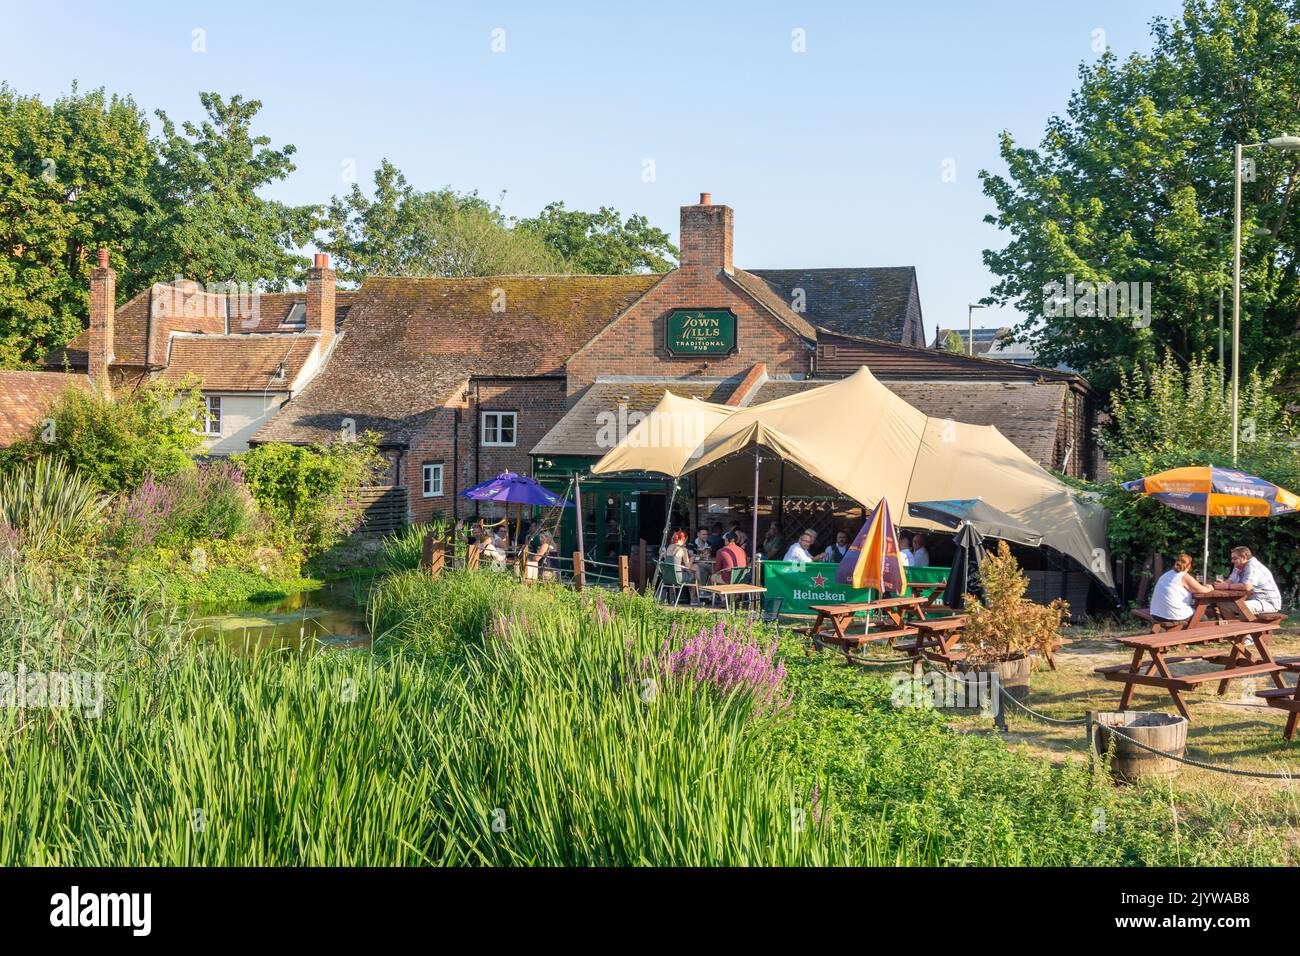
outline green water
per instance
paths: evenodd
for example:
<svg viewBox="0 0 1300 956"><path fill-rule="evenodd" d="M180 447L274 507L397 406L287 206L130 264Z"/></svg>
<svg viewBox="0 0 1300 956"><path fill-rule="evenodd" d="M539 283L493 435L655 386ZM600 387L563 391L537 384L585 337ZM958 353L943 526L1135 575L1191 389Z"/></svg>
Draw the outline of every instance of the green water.
<svg viewBox="0 0 1300 956"><path fill-rule="evenodd" d="M195 639L222 641L234 650L314 649L357 649L370 647L370 637L364 621L363 600L350 583L344 582L267 601L253 601L231 606L219 607L201 605L194 607L191 622Z"/></svg>

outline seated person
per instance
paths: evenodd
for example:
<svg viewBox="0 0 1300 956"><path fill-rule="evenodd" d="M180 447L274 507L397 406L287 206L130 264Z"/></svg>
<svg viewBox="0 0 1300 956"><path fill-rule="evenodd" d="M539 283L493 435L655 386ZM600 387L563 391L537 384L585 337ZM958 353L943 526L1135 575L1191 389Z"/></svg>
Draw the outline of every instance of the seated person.
<svg viewBox="0 0 1300 956"><path fill-rule="evenodd" d="M779 524L774 522L769 525L762 543L762 548L765 558L770 561L780 560L785 550L784 539Z"/></svg>
<svg viewBox="0 0 1300 956"><path fill-rule="evenodd" d="M810 563L814 560L810 550L816 537L812 531L808 530L801 534L800 538L788 548L783 561L792 562Z"/></svg>
<svg viewBox="0 0 1300 956"><path fill-rule="evenodd" d="M490 562L494 568L503 567L506 560L506 553L496 537L491 536L485 530L480 532L478 540L481 562Z"/></svg>
<svg viewBox="0 0 1300 956"><path fill-rule="evenodd" d="M709 545L712 552L716 555L726 543L724 539L723 531L723 527L720 522L716 522L712 526L709 537Z"/></svg>
<svg viewBox="0 0 1300 956"><path fill-rule="evenodd" d="M1254 613L1281 611L1281 597L1279 589L1272 574L1252 553L1248 547L1238 545L1231 553L1234 570L1227 581L1216 580L1216 587L1224 590L1245 591L1249 596L1244 604Z"/></svg>
<svg viewBox="0 0 1300 956"><path fill-rule="evenodd" d="M539 577L549 579L553 577L552 565L555 546L553 535L548 531L542 531L538 534L536 548L528 553L526 559L526 577L530 580L537 580Z"/></svg>
<svg viewBox="0 0 1300 956"><path fill-rule="evenodd" d="M1195 606L1192 595L1208 593L1212 588L1197 581L1190 573L1193 558L1183 552L1175 560L1173 569L1165 572L1157 581L1153 589L1150 610L1151 616L1164 621L1181 621L1189 619L1193 614Z"/></svg>
<svg viewBox="0 0 1300 956"><path fill-rule="evenodd" d="M911 566L916 567L930 567L930 551L926 551L926 536L922 535L916 535L911 536Z"/></svg>
<svg viewBox="0 0 1300 956"><path fill-rule="evenodd" d="M848 533L842 530L836 532L835 542L826 549L818 559L823 562L840 563L844 558L849 548Z"/></svg>
<svg viewBox="0 0 1300 956"><path fill-rule="evenodd" d="M693 547L697 554L711 552L708 530L702 526L697 530L697 534L693 541Z"/></svg>
<svg viewBox="0 0 1300 956"><path fill-rule="evenodd" d="M723 547L718 553L713 573L710 577L710 582L716 584L724 584L731 583L733 568L743 568L748 566L748 559L743 547L742 542L737 539L744 534L736 531L726 534L726 542Z"/></svg>

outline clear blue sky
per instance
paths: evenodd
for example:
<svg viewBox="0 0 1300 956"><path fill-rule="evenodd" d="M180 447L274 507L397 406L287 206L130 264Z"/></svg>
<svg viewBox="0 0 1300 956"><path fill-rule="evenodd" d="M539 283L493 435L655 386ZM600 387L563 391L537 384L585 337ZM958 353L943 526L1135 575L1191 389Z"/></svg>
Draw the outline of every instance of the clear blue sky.
<svg viewBox="0 0 1300 956"><path fill-rule="evenodd" d="M979 188L979 169L1002 170L996 147L1000 129L1036 146L1050 114L1064 110L1081 62L1094 60L1094 30L1120 55L1149 48L1149 21L1178 12L1178 0L933 0L923 3L608 3L220 2L63 3L0 0L0 77L22 92L54 98L73 83L132 95L145 110L163 109L175 120L199 118L201 89L263 100L259 131L298 148L296 172L270 194L294 203L321 202L345 190L344 161L353 160L363 183L386 155L420 188L453 187L503 199L508 214L529 216L554 199L584 210L606 204L643 214L676 237L679 207L706 191L736 210L735 257L742 268L916 265L928 337L938 324L965 326L966 304L986 294L992 282L980 250L1004 241L981 217L993 208ZM996 312L976 312L977 324L1000 325ZM791 50L795 29L804 30L806 53ZM655 161L655 182L642 181L645 159ZM195 29L204 31L206 52L193 52ZM505 52L491 50L496 29L504 30ZM953 160L956 181L944 182L944 161Z"/></svg>

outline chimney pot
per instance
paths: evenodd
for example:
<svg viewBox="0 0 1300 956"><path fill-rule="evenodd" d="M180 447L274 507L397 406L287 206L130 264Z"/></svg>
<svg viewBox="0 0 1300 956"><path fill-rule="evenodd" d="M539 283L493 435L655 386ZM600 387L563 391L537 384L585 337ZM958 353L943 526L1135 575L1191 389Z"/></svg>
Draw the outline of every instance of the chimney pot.
<svg viewBox="0 0 1300 956"><path fill-rule="evenodd" d="M314 256L314 267L321 269L328 269L330 265L329 255L325 253L316 253Z"/></svg>
<svg viewBox="0 0 1300 956"><path fill-rule="evenodd" d="M708 206L706 205L711 205L711 193L707 192L702 192L700 195L700 200L698 204Z"/></svg>
<svg viewBox="0 0 1300 956"><path fill-rule="evenodd" d="M109 268L109 252L107 248L100 247L98 251L97 259L99 268L104 269Z"/></svg>

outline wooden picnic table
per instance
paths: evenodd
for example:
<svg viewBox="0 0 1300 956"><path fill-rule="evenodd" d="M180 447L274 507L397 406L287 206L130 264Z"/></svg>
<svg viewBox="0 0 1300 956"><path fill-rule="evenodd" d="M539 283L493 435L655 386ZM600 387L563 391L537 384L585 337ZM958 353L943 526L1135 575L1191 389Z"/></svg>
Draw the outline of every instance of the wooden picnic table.
<svg viewBox="0 0 1300 956"><path fill-rule="evenodd" d="M961 660L965 659L965 654L955 649L968 619L968 615L956 614L944 618L916 621L910 625L917 630L917 636L909 643L895 645L895 649L909 654L918 666L922 658L943 664L951 669Z"/></svg>
<svg viewBox="0 0 1300 956"><path fill-rule="evenodd" d="M817 615L809 632L815 647L820 643L832 644L841 647L851 660L850 652L861 644L869 641L886 640L891 650L894 641L900 637L914 636L919 632L907 622L910 616L920 617L928 598L915 596L879 599L872 601L808 606ZM872 632L869 618L861 635L851 635L847 633L855 616L863 612L870 613L879 612L890 620L890 625ZM828 623L831 630L825 630Z"/></svg>
<svg viewBox="0 0 1300 956"><path fill-rule="evenodd" d="M1300 679L1294 687L1281 686L1276 688L1257 692L1256 696L1262 698L1271 707L1288 711L1288 715L1283 738L1289 741L1293 739L1300 717ZM1293 673L1300 673L1300 657L1278 658L1277 663Z"/></svg>
<svg viewBox="0 0 1300 956"><path fill-rule="evenodd" d="M928 619L932 613L951 614L956 612L938 602L947 587L947 580L937 582L909 582L906 586L910 596L926 597L926 602L922 607L919 615L921 619Z"/></svg>
<svg viewBox="0 0 1300 956"><path fill-rule="evenodd" d="M1273 659L1268 636L1280 626L1278 622L1242 621L1238 622L1207 623L1191 628L1117 638L1117 643L1134 649L1131 663L1095 669L1096 674L1125 684L1118 709L1122 711L1128 708L1135 686L1139 684L1164 688L1168 691L1180 713L1190 721L1190 716L1181 693L1213 680L1219 680L1218 694L1223 695L1231 679L1256 675L1270 675L1279 689L1287 687L1280 674L1286 667ZM1227 641L1232 646L1228 653L1217 652L1168 657L1170 649ZM1221 665L1214 670L1192 674L1174 675L1168 665L1188 661L1196 661Z"/></svg>
<svg viewBox="0 0 1300 956"><path fill-rule="evenodd" d="M728 611L733 610L733 600L747 596L753 601L757 600L758 595L765 594L767 589L758 585L743 583L700 585L697 590L702 593L708 593L723 596Z"/></svg>

